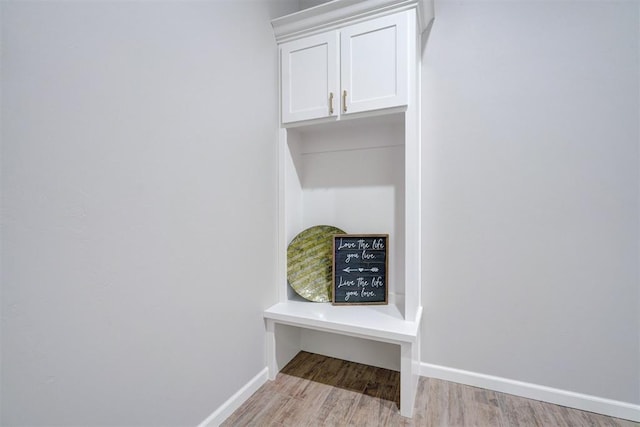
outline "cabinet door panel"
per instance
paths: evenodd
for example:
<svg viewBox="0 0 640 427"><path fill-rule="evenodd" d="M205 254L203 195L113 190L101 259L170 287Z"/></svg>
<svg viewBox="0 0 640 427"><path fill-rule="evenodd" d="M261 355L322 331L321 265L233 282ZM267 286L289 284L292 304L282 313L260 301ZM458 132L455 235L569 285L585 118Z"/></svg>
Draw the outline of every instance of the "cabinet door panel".
<svg viewBox="0 0 640 427"><path fill-rule="evenodd" d="M346 114L405 105L407 104L408 81L408 23L409 15L404 12L343 28L341 35L341 75L342 89L347 91L346 104L347 109Z"/></svg>
<svg viewBox="0 0 640 427"><path fill-rule="evenodd" d="M333 114L337 114L338 90L337 76L338 78L337 32L332 32L310 37L286 43L281 45L281 66L282 122L284 123L326 117L330 116L329 96L332 92L335 97Z"/></svg>

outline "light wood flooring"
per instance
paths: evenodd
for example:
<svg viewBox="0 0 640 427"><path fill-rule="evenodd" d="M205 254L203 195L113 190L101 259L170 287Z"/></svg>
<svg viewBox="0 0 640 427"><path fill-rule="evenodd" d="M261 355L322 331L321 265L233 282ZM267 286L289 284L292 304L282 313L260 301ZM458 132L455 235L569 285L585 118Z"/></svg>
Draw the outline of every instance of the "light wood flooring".
<svg viewBox="0 0 640 427"><path fill-rule="evenodd" d="M238 426L467 426L555 426L562 427L585 426L628 427L640 425L632 422L496 392L440 380L420 377L413 418L409 419L399 416L399 372L387 370L305 352L301 352L278 374L276 379L265 384L223 423L223 427Z"/></svg>

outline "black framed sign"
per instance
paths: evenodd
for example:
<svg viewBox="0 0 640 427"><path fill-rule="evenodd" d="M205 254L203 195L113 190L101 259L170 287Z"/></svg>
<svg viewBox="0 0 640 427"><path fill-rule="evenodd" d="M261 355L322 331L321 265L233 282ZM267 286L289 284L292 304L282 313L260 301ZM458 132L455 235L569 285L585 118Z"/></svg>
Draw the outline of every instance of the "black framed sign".
<svg viewBox="0 0 640 427"><path fill-rule="evenodd" d="M333 249L333 271L332 304L339 305L388 304L387 274L388 258L388 234L338 234L334 236Z"/></svg>

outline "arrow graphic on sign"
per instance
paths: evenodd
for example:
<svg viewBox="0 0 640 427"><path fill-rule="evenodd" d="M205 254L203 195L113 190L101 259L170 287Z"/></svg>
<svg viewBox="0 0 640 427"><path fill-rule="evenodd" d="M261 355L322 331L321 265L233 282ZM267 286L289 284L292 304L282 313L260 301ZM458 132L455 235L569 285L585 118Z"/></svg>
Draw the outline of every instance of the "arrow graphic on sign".
<svg viewBox="0 0 640 427"><path fill-rule="evenodd" d="M357 272L377 272L380 270L376 267L373 267L369 269L361 268L354 268L348 267L344 269L343 270L343 271L348 273Z"/></svg>

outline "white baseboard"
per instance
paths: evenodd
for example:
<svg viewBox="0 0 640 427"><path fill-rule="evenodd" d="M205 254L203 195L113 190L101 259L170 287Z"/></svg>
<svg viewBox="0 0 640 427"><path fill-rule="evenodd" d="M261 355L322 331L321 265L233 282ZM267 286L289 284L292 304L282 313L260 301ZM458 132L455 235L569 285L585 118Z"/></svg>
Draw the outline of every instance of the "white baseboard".
<svg viewBox="0 0 640 427"><path fill-rule="evenodd" d="M499 377L426 363L420 363L420 375L505 393L605 415L640 422L640 405L603 398ZM268 380L268 368L265 367L254 377L202 422L198 427L217 427L223 422Z"/></svg>
<svg viewBox="0 0 640 427"><path fill-rule="evenodd" d="M421 363L420 370L421 376L439 379L482 388L573 408L638 422L640 421L640 405L597 397L514 380L426 363Z"/></svg>
<svg viewBox="0 0 640 427"><path fill-rule="evenodd" d="M268 369L266 367L248 382L237 392L226 401L197 427L216 427L220 425L254 393L264 384L265 384L268 378Z"/></svg>

